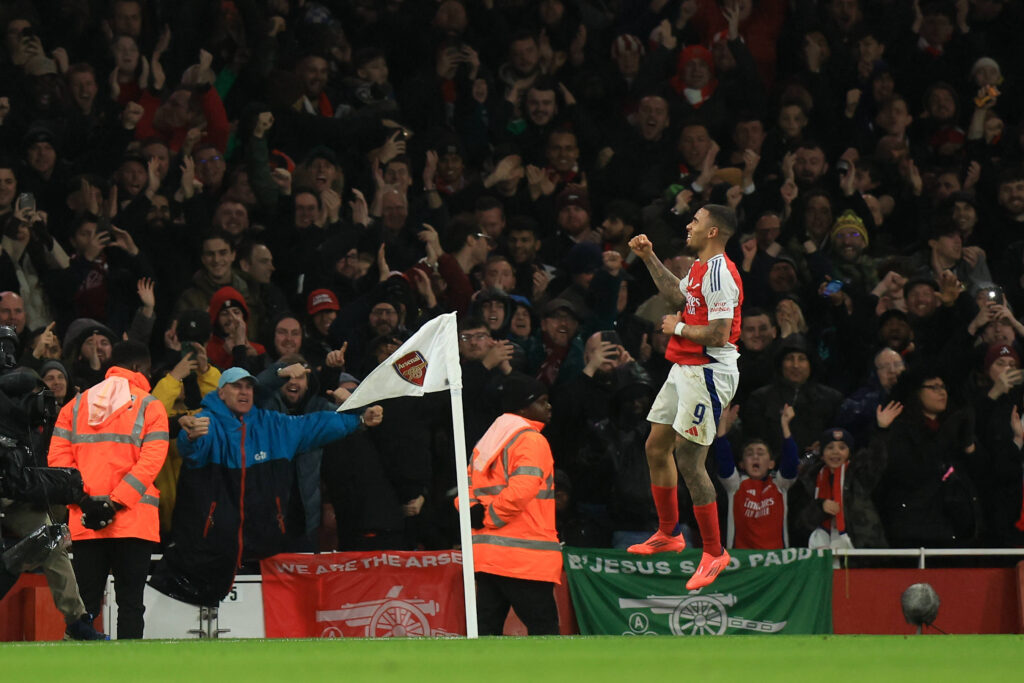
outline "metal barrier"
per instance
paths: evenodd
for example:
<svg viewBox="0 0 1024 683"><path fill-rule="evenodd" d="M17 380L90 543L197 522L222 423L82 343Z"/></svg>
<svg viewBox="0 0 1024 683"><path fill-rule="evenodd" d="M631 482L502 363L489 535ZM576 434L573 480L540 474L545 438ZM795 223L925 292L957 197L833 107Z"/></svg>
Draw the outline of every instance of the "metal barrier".
<svg viewBox="0 0 1024 683"><path fill-rule="evenodd" d="M919 547L921 548L895 549L839 549L833 550L833 556L837 558L858 557L918 557L918 569L926 569L926 557L943 557L1010 556L1024 557L1024 548L991 548L957 549L931 548Z"/></svg>

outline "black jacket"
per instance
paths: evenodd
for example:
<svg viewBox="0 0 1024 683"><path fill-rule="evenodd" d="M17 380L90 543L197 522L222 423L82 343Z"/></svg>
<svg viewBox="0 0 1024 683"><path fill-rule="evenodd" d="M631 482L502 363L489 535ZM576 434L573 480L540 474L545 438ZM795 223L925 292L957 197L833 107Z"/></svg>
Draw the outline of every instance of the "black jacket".
<svg viewBox="0 0 1024 683"><path fill-rule="evenodd" d="M931 428L920 414L905 411L890 428L887 440L889 459L878 494L879 507L886 525L886 534L892 547L971 547L981 533L982 518L978 499L969 472L973 466L972 460L982 457L980 450L968 455L963 450L973 442L973 421L966 411L952 411L939 417L937 429Z"/></svg>
<svg viewBox="0 0 1024 683"><path fill-rule="evenodd" d="M799 448L804 449L811 445L825 429L833 425L837 411L843 399L842 394L836 390L812 380L800 385L796 385L779 378L774 382L751 393L741 408L744 433L748 438L759 437L767 441L773 453L781 452L782 436L779 416L784 405L789 404L794 410L795 416L791 424L791 430Z"/></svg>
<svg viewBox="0 0 1024 683"><path fill-rule="evenodd" d="M844 482L842 502L847 531L855 548L884 548L888 547L881 519L874 503L873 492L883 474L888 456L884 432L879 431L868 446L851 455ZM823 466L823 461L819 459L812 464L803 468L799 475L799 481L811 499L801 511L796 522L803 535L808 534L820 526L828 515L823 511L822 500L813 499L817 477Z"/></svg>

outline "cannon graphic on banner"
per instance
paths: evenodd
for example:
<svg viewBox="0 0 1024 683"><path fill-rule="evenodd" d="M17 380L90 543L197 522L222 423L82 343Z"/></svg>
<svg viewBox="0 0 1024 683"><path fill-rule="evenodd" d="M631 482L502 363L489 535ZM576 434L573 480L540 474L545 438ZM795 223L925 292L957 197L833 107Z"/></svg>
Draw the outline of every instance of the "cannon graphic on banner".
<svg viewBox="0 0 1024 683"><path fill-rule="evenodd" d="M712 594L670 595L653 595L639 599L619 598L619 609L649 609L654 614L669 614L668 625L674 635L722 635L727 628L747 630L765 633L773 633L781 631L787 622L754 621L740 617L729 617L726 608L736 604L736 596L731 594L714 593ZM646 623L644 619L638 623ZM635 621L630 619L631 625Z"/></svg>
<svg viewBox="0 0 1024 683"><path fill-rule="evenodd" d="M427 617L438 613L439 606L437 602L413 598L399 599L403 586L398 584L389 589L384 599L344 604L337 610L318 610L316 614L316 622L344 622L346 626L352 627L365 626L365 637L412 637L453 635L441 630L432 630ZM320 637L338 637L343 635L336 626L327 626Z"/></svg>

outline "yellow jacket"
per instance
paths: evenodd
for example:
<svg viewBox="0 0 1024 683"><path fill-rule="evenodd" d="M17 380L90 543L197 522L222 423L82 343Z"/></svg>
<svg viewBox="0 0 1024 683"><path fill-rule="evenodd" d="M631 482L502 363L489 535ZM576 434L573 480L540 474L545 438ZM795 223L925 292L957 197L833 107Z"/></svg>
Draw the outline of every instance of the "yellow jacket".
<svg viewBox="0 0 1024 683"><path fill-rule="evenodd" d="M160 471L154 483L160 494L159 512L161 535L166 537L170 531L173 511L176 500L176 492L182 461L177 449L176 441L172 439L164 466ZM196 414L202 407L190 410L183 403L183 383L167 373L154 387L152 395L164 405L170 420L176 421L180 416ZM204 396L217 388L221 373L217 368L210 364L207 371L197 376L200 393Z"/></svg>

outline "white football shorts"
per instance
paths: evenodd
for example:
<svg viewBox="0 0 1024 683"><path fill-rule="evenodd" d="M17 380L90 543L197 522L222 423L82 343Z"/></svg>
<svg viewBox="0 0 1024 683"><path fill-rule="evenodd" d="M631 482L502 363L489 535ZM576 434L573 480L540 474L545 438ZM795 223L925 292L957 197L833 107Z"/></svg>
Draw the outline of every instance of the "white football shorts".
<svg viewBox="0 0 1024 683"><path fill-rule="evenodd" d="M677 434L700 445L710 445L716 436L718 423L722 413L735 394L739 379L738 371L724 371L713 363L704 365L673 365L663 386L655 398L647 418L652 423L672 425Z"/></svg>

